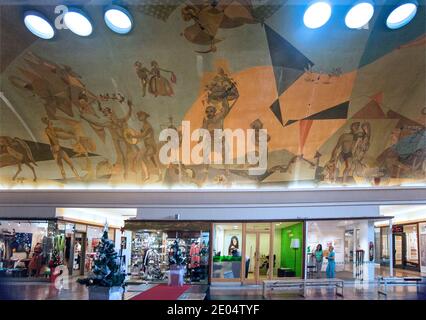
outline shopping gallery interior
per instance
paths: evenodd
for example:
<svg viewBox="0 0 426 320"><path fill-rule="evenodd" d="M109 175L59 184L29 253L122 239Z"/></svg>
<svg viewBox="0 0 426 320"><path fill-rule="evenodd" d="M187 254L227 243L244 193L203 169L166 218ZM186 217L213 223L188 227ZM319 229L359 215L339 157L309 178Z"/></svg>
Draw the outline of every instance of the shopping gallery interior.
<svg viewBox="0 0 426 320"><path fill-rule="evenodd" d="M332 300L426 299L426 21L425 0L235 0L33 1L9 0L0 4L0 300L202 300L287 299Z"/></svg>

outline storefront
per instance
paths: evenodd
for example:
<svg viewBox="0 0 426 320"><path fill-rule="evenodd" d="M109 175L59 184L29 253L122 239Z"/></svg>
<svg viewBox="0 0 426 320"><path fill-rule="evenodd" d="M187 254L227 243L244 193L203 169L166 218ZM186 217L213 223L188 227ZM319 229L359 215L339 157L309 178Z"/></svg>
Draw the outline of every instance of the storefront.
<svg viewBox="0 0 426 320"><path fill-rule="evenodd" d="M411 270L416 271L420 271L420 252L419 247L421 239L420 238L420 228L424 228L425 223L405 223L392 226L392 244L394 257L393 262L393 266L396 268ZM376 232L380 234L380 242L379 246L381 254L380 259L381 265L385 266L389 264L389 246L388 241L389 233L389 227L379 227Z"/></svg>
<svg viewBox="0 0 426 320"><path fill-rule="evenodd" d="M182 283L205 284L209 283L210 237L211 224L207 222L185 222L127 221L124 229L132 231L131 251L130 282L142 282L147 281L157 283L172 281L171 277L174 271L179 269Z"/></svg>
<svg viewBox="0 0 426 320"><path fill-rule="evenodd" d="M59 239L56 226L56 221L52 220L5 220L0 220L0 277L8 277L17 280L23 278L29 278L41 281L48 280L50 273L49 265L54 260L59 244Z"/></svg>
<svg viewBox="0 0 426 320"><path fill-rule="evenodd" d="M173 252L172 246L177 242L184 262L183 267L184 271L183 282L196 284L233 282L247 284L259 284L262 280L286 277L302 277L304 264L303 258L304 236L304 223L300 221L292 221L254 222L246 223L238 222L154 221L130 221L126 222L125 229L133 231L131 265L131 281L170 282L170 277L173 264L170 259Z"/></svg>

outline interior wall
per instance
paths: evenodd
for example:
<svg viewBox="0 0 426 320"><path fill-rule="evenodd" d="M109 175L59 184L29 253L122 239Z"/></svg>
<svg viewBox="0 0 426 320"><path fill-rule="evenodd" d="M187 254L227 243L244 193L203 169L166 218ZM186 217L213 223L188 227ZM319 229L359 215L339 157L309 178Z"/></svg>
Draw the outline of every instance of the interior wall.
<svg viewBox="0 0 426 320"><path fill-rule="evenodd" d="M302 266L303 244L303 223L298 223L281 229L281 267L288 268L296 271L296 277L300 277L302 274ZM291 239L299 239L300 243L300 247L296 250L291 247Z"/></svg>

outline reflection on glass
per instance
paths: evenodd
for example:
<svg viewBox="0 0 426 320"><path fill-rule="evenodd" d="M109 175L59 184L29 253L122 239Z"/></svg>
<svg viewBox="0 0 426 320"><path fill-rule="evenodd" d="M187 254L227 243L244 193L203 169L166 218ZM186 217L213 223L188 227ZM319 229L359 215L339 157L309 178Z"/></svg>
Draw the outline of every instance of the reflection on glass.
<svg viewBox="0 0 426 320"><path fill-rule="evenodd" d="M242 228L242 224L215 224L214 230L213 261L213 272L212 277L222 279L239 279L241 272L241 250Z"/></svg>

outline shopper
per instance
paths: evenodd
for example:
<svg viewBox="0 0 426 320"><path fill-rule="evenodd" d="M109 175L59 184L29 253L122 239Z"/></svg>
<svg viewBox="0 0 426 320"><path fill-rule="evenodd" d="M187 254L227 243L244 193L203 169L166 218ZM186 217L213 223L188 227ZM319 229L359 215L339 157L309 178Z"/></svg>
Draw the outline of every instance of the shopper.
<svg viewBox="0 0 426 320"><path fill-rule="evenodd" d="M313 253L313 257L315 262L316 272L316 277L319 278L321 277L321 272L323 261L323 254L322 245L320 244L318 244L314 252Z"/></svg>
<svg viewBox="0 0 426 320"><path fill-rule="evenodd" d="M328 259L328 263L326 271L327 278L335 278L335 255L334 248L333 246L329 246L329 253L327 259Z"/></svg>

